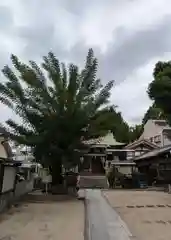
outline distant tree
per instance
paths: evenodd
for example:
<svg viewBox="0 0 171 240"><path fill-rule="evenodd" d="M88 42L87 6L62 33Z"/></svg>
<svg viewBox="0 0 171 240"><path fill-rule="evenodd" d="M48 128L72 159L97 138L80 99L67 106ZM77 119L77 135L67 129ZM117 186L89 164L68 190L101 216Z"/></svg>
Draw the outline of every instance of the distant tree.
<svg viewBox="0 0 171 240"><path fill-rule="evenodd" d="M143 118L142 123L143 125L147 123L146 122L150 119L159 119L157 120L161 119L165 119L165 116L161 109L156 107L156 106L153 102L152 106L149 107Z"/></svg>
<svg viewBox="0 0 171 240"><path fill-rule="evenodd" d="M51 51L47 56L43 57L42 67L39 67L35 62L31 61L27 64L23 63L13 54L11 58L15 71L8 66L4 66L3 73L8 80L0 83L0 101L14 111L21 119L20 124L9 118L6 122L8 126L8 132L11 139L20 144L29 146L33 149L36 159L51 169L53 184L61 183L61 177L62 165L68 167L73 166L77 163L76 150L82 146L82 140L105 134L111 127L111 114L109 102L110 91L113 85L113 81L108 82L104 87L96 76L98 64L92 49L89 49L84 69L81 72L75 64L70 64L68 68L60 62Z"/></svg>
<svg viewBox="0 0 171 240"><path fill-rule="evenodd" d="M129 126L124 120L122 116L121 112L117 112L115 108L111 108L111 113L112 113L111 117L112 121L111 126L112 124L111 131L112 131L115 138L118 142L129 143L130 139L129 130Z"/></svg>
<svg viewBox="0 0 171 240"><path fill-rule="evenodd" d="M143 125L141 124L137 125L133 126L135 127L130 127L130 133L129 131L130 138L129 136L130 142L136 141L134 140L138 140L141 135L143 131Z"/></svg>
<svg viewBox="0 0 171 240"><path fill-rule="evenodd" d="M167 120L168 120L169 124L171 124L171 79L171 61L167 61L169 62L158 62L155 67L153 75L154 76L154 80L149 84L148 93L149 97L153 100L156 107L160 109Z"/></svg>
<svg viewBox="0 0 171 240"><path fill-rule="evenodd" d="M143 131L143 126L142 124L138 125L135 125L133 128L132 126L130 127L128 123L123 119L121 112L117 112L116 108L111 108L112 115L111 116L112 123L111 124L112 126L111 131L112 131L114 136L117 141L122 142L127 144L136 140L139 138Z"/></svg>

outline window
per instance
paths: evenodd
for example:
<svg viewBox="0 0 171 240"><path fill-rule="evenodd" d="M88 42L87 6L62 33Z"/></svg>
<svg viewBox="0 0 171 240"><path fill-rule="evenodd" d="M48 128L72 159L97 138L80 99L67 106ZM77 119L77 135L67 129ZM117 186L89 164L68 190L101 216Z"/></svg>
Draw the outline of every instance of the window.
<svg viewBox="0 0 171 240"><path fill-rule="evenodd" d="M127 153L127 159L130 159L134 157L135 156L135 152L129 151Z"/></svg>
<svg viewBox="0 0 171 240"><path fill-rule="evenodd" d="M153 142L153 137L151 137L150 140L150 142Z"/></svg>

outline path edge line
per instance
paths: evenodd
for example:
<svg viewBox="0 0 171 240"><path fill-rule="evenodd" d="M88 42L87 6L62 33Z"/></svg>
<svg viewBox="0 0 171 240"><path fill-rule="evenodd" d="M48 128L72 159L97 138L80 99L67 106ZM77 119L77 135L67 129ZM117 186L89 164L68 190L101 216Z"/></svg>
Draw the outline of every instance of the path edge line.
<svg viewBox="0 0 171 240"><path fill-rule="evenodd" d="M133 236L129 229L127 225L122 219L115 209L116 208L112 207L108 199L103 192L102 190L101 193L102 196L113 211L115 211L120 222L122 226L127 233L130 238L134 237Z"/></svg>

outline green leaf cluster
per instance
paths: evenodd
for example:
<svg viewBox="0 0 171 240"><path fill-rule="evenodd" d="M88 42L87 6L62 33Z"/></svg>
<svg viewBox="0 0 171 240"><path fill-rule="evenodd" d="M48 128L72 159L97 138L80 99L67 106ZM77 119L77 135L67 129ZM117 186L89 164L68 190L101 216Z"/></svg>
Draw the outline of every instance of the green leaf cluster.
<svg viewBox="0 0 171 240"><path fill-rule="evenodd" d="M92 49L90 49L85 62L85 66L80 72L76 65L71 64L67 67L65 64L60 62L52 52L49 52L47 56L43 57L42 63L40 66L33 61L26 64L20 61L17 56L13 55L11 57L12 64L14 68L8 66L4 66L3 73L6 77L6 81L0 83L0 101L14 111L21 119L20 123L10 119L6 120L7 130L11 139L19 144L27 145L32 147L36 159L46 165L50 166L55 163L59 162L67 166L69 165L76 164L76 158L74 150L79 148L82 144L83 140L103 135L111 128L111 113L109 103L110 91L113 86L114 82L110 80L104 87L97 77L97 73L98 63L95 57Z"/></svg>
<svg viewBox="0 0 171 240"><path fill-rule="evenodd" d="M166 119L171 124L171 78L171 61L167 61L169 62L158 62L155 67L154 70L153 75L154 79L153 80L149 85L148 90L148 94L150 98L154 101L154 104L158 118Z"/></svg>

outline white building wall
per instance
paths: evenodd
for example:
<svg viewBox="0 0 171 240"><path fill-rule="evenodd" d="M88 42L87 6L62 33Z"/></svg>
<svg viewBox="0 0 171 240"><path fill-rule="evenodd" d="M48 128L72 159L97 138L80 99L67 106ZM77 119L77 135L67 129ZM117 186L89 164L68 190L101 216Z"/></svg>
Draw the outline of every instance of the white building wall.
<svg viewBox="0 0 171 240"><path fill-rule="evenodd" d="M161 121L162 124L157 124L155 121L157 120L148 120L144 127L144 131L142 135L141 134L140 139L146 139L154 143L160 147L170 144L170 140L165 136L163 134L163 130L167 128L169 128L171 129L168 124L164 121Z"/></svg>
<svg viewBox="0 0 171 240"><path fill-rule="evenodd" d="M0 137L0 153L0 157L5 158L7 158L7 154L5 150L3 144L2 146L1 142L5 140L4 139L3 137Z"/></svg>
<svg viewBox="0 0 171 240"><path fill-rule="evenodd" d="M163 146L171 145L171 139L166 136L168 135L163 134Z"/></svg>
<svg viewBox="0 0 171 240"><path fill-rule="evenodd" d="M2 188L2 193L12 190L13 190L14 186L15 179L16 175L16 168L12 167L5 166L4 173L3 183Z"/></svg>
<svg viewBox="0 0 171 240"><path fill-rule="evenodd" d="M144 131L142 135L141 134L140 139L150 139L150 138L155 136L160 135L162 134L162 130L167 127L167 125L161 126L157 124L156 125L154 120L147 120L149 121L145 124L144 129Z"/></svg>

